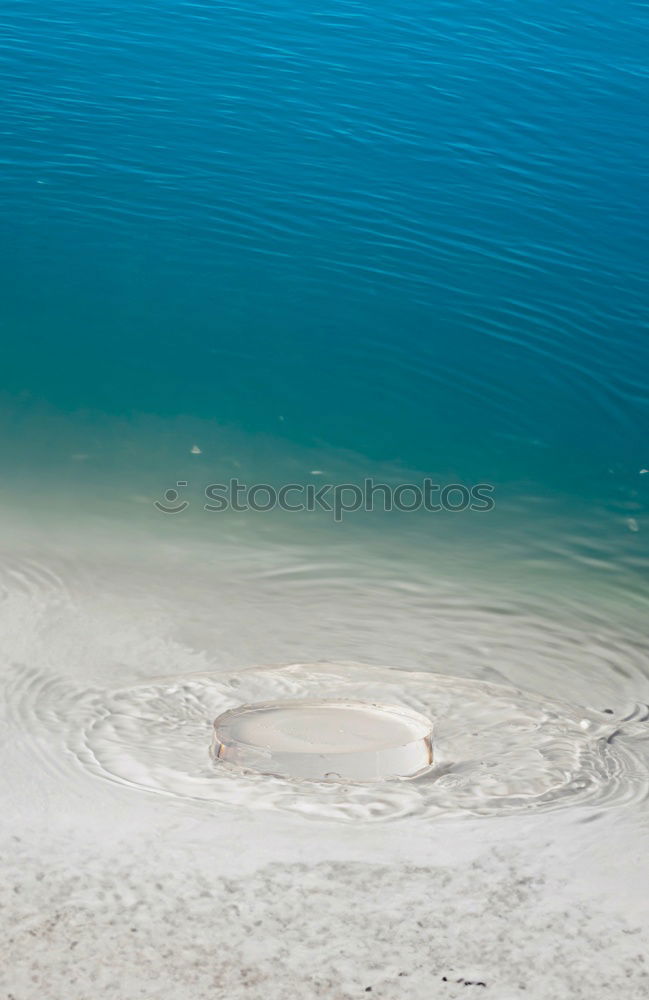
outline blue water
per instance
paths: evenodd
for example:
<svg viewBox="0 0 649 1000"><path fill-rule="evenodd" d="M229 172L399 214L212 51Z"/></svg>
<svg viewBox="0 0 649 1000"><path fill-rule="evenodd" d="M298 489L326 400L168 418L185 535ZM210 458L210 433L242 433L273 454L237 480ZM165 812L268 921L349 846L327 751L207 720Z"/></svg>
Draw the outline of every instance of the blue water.
<svg viewBox="0 0 649 1000"><path fill-rule="evenodd" d="M16 409L43 404L67 414L86 409L112 415L197 416L252 432L274 433L290 444L325 445L425 469L449 462L478 478L488 476L495 462L510 480L534 470L551 484L576 471L603 477L611 466L630 484L648 462L649 366L646 216L649 172L646 4L614 0L558 4L545 0L447 3L247 0L236 3L13 0L2 8L0 79L2 94L2 390Z"/></svg>

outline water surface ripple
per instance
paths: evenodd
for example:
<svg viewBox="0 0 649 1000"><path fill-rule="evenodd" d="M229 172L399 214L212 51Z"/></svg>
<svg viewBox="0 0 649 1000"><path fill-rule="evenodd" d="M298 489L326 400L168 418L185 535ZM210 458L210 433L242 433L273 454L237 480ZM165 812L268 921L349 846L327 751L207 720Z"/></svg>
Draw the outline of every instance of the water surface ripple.
<svg viewBox="0 0 649 1000"><path fill-rule="evenodd" d="M423 464L432 450L455 454L459 443L495 444L500 432L608 462L612 455L639 462L647 417L646 236L641 207L647 196L645 13L641 4L534 1L521 7L506 0L365 5L349 0L295 6L283 0L177 4L24 0L4 11L0 44L0 84L6 97L3 126L3 185L12 208L3 258L9 333L3 378L16 393L26 387L73 411L79 406L200 413L266 430L283 414L286 434Z"/></svg>
<svg viewBox="0 0 649 1000"><path fill-rule="evenodd" d="M36 715L93 775L144 790L217 806L286 810L306 816L343 821L375 821L407 816L491 816L568 807L602 807L637 801L646 795L649 777L648 706L639 705L623 716L560 702L504 685L429 673L405 672L354 663L322 662L242 671L222 675L198 674L112 691L84 691L34 675L27 682L28 697L17 707L25 725ZM434 767L421 777L366 785L284 779L258 774L210 757L213 720L223 712L243 704L305 698L331 698L399 705L423 714L434 722Z"/></svg>

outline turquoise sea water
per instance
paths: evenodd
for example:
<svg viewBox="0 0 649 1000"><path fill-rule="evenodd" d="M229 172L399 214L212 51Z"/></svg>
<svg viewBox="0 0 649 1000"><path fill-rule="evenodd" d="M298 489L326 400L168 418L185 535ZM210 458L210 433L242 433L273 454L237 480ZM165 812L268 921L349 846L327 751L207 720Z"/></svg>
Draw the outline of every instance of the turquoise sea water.
<svg viewBox="0 0 649 1000"><path fill-rule="evenodd" d="M42 404L68 415L84 408L120 418L140 413L194 416L309 447L324 445L422 469L456 467L469 477L530 475L554 490L564 478L601 477L613 465L625 486L635 487L638 470L648 464L647 208L646 6L630 2L439 3L332 3L93 2L18 0L6 5L1 15L2 159L2 388L16 417Z"/></svg>

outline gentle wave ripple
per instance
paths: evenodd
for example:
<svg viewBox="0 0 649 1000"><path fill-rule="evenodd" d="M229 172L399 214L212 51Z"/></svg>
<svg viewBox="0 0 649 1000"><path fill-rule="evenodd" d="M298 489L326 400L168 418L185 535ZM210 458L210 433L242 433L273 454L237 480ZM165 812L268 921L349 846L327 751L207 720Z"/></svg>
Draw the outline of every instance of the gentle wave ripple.
<svg viewBox="0 0 649 1000"><path fill-rule="evenodd" d="M261 810L276 809L345 822L386 820L406 816L499 816L571 806L605 807L638 801L646 796L649 786L647 706L637 705L624 717L558 702L508 686L441 675L396 671L357 663L318 663L250 670L222 675L194 675L113 691L83 691L28 671L17 677L8 695L20 722L33 731L36 720L58 738L93 775L139 789L203 803L206 807L237 806ZM427 715L434 723L434 770L416 779L388 781L378 787L289 780L255 774L212 760L209 753L214 717L238 705L270 700L320 697L375 701L401 705Z"/></svg>

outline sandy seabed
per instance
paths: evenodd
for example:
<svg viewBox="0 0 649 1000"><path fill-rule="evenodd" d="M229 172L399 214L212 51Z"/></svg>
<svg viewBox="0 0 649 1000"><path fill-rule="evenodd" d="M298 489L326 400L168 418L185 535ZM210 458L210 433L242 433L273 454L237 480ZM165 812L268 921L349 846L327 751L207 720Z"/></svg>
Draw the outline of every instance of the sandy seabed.
<svg viewBox="0 0 649 1000"><path fill-rule="evenodd" d="M59 518L35 540L29 517L13 512L4 548L0 626L0 652L9 692L4 704L1 839L3 869L1 995L8 1000L182 1000L305 997L345 1000L367 994L393 1000L489 996L502 1000L514 998L643 998L649 995L649 907L644 876L649 836L646 802L639 793L612 808L566 808L493 818L450 817L432 821L413 816L384 823L341 824L289 813L250 810L154 794L96 778L56 735L56 682L111 687L202 670L216 671L332 655L380 664L402 654L399 666L424 670L437 643L453 672L460 652L477 672L464 635L453 652L441 613L422 620L420 591L416 613L380 590L385 567L364 573L365 587L337 589L356 553L278 548L272 540L244 545L222 539L211 549L194 536L116 535L110 519L78 523ZM622 701L637 693L638 677L631 671L627 679L593 683L598 701L620 690ZM437 587L451 591L458 581L438 576ZM483 634L484 670L492 662ZM408 595L401 577L389 585ZM567 672L566 693L578 682Z"/></svg>

